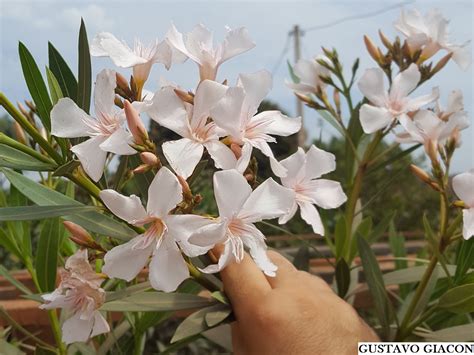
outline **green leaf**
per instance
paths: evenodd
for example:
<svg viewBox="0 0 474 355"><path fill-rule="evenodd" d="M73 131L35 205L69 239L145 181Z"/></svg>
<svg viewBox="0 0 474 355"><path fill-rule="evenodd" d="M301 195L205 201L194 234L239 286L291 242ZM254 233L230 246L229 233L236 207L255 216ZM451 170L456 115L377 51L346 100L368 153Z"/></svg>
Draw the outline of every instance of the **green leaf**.
<svg viewBox="0 0 474 355"><path fill-rule="evenodd" d="M5 231L4 229L0 228L0 246L2 246L10 253L14 255L23 261L24 260L24 256L22 252L21 251L16 239L11 233Z"/></svg>
<svg viewBox="0 0 474 355"><path fill-rule="evenodd" d="M5 278L8 282L14 286L23 293L29 295L27 294L32 294L32 291L22 283L13 277L7 269L2 265L0 265L0 275Z"/></svg>
<svg viewBox="0 0 474 355"><path fill-rule="evenodd" d="M174 343L189 337L200 333L210 328L209 327L206 322L205 318L207 313L212 312L219 310L222 306L221 304L217 304L209 307L204 308L192 314L185 319L177 328L171 340L171 343Z"/></svg>
<svg viewBox="0 0 474 355"><path fill-rule="evenodd" d="M300 78L295 74L294 69L288 59L287 61L288 71L289 71L291 79L292 79L293 83L300 83Z"/></svg>
<svg viewBox="0 0 474 355"><path fill-rule="evenodd" d="M392 220L389 227L389 243L392 253L395 258L406 258L405 239L403 234L398 234L396 231L394 222ZM400 259L395 259L395 270L402 270L408 268L408 261ZM399 290L401 298L405 299L410 291L410 287L407 285L400 285ZM384 279L386 283L386 279L384 278Z"/></svg>
<svg viewBox="0 0 474 355"><path fill-rule="evenodd" d="M74 169L81 165L80 161L76 160L72 160L60 166L54 171L53 176L63 176L69 173L73 172Z"/></svg>
<svg viewBox="0 0 474 355"><path fill-rule="evenodd" d="M91 67L91 60L87 35L86 28L83 20L81 17L81 24L79 34L78 45L79 55L78 62L79 66L78 71L78 81L77 102L78 106L88 113L90 109L91 93L92 74Z"/></svg>
<svg viewBox="0 0 474 355"><path fill-rule="evenodd" d="M383 219L378 223L367 238L368 243L372 243L377 241L387 230L388 229L390 224L395 216L396 212L394 210L393 212L387 213Z"/></svg>
<svg viewBox="0 0 474 355"><path fill-rule="evenodd" d="M58 355L58 352L49 348L43 347L39 345L36 345L34 354L37 355Z"/></svg>
<svg viewBox="0 0 474 355"><path fill-rule="evenodd" d="M462 240L459 250L457 254L456 261L457 268L454 277L454 281L457 285L462 280L468 269L474 267L474 238L467 240Z"/></svg>
<svg viewBox="0 0 474 355"><path fill-rule="evenodd" d="M83 204L58 192L39 184L20 174L7 169L0 168L0 170L17 189L30 200L36 204L41 206L62 205L73 205L84 206ZM82 213L78 215L68 216L64 218L80 225L84 228L96 233L112 237L123 240L128 240L136 235L135 231L126 225L115 220L110 217L95 211L91 211Z"/></svg>
<svg viewBox="0 0 474 355"><path fill-rule="evenodd" d="M392 305L386 291L381 271L375 256L366 240L362 236L357 236L357 243L366 281L373 299L375 307L375 311L383 330L383 333L387 339L390 332L390 326L394 317L394 313Z"/></svg>
<svg viewBox="0 0 474 355"><path fill-rule="evenodd" d="M37 206L32 206L10 207L0 208L0 221L25 221L64 216L68 216L81 213L97 210L97 207L93 206L87 206L74 204L75 205Z"/></svg>
<svg viewBox="0 0 474 355"><path fill-rule="evenodd" d="M233 353L232 341L231 334L231 324L225 323L213 328L209 329L200 334L204 337L213 342L224 348L229 354Z"/></svg>
<svg viewBox="0 0 474 355"><path fill-rule="evenodd" d="M129 311L133 312L142 311L172 311L188 309L200 308L215 304L211 300L191 294L179 293L146 292L145 292L142 292L117 300L105 303L101 308L101 310L108 311Z"/></svg>
<svg viewBox="0 0 474 355"><path fill-rule="evenodd" d="M423 145L421 144L417 144L413 146L396 154L393 156L388 158L384 161L368 169L367 175L372 173L393 163L397 161L410 154L417 149Z"/></svg>
<svg viewBox="0 0 474 355"><path fill-rule="evenodd" d="M298 250L293 260L293 265L299 270L309 271L309 264L310 256L309 249L307 245L302 245Z"/></svg>
<svg viewBox="0 0 474 355"><path fill-rule="evenodd" d="M383 278L386 285L404 284L413 283L419 282L427 267L425 264L421 266L414 266L404 269L397 270L395 271L389 272L383 275ZM448 270L452 273L456 271L456 266L452 265L447 265ZM439 276L440 279L447 277L443 272Z"/></svg>
<svg viewBox="0 0 474 355"><path fill-rule="evenodd" d="M78 86L77 81L73 73L61 55L53 45L50 41L48 44L49 68L54 75L57 80L62 92L64 97L68 97L77 102L77 88Z"/></svg>
<svg viewBox="0 0 474 355"><path fill-rule="evenodd" d="M0 338L0 354L7 355L26 355L26 353L20 350L20 348L11 344L6 340L2 338Z"/></svg>
<svg viewBox="0 0 474 355"><path fill-rule="evenodd" d="M56 78L50 69L46 66L46 72L49 89L52 102L53 106L57 103L60 98L64 98L60 87L58 82Z"/></svg>
<svg viewBox="0 0 474 355"><path fill-rule="evenodd" d="M41 75L41 73L34 59L31 54L23 43L19 41L19 52L20 60L25 80L26 83L31 96L35 104L40 118L45 128L49 131L51 130L50 113L52 106L45 83Z"/></svg>
<svg viewBox="0 0 474 355"><path fill-rule="evenodd" d="M335 231L335 239L336 252L335 254L337 260L345 255L345 247L347 235L346 230L346 225L344 216L341 215L337 220L336 222Z"/></svg>
<svg viewBox="0 0 474 355"><path fill-rule="evenodd" d="M359 235L365 238L366 239L368 239L370 234L371 233L373 224L372 219L369 215L368 217L364 218L361 222L357 227L354 234L355 236ZM349 261L353 260L357 253L357 239L352 237L351 241L350 250Z"/></svg>
<svg viewBox="0 0 474 355"><path fill-rule="evenodd" d="M216 306L216 309L205 314L205 321L208 327L213 327L217 325L226 319L232 312L232 310L230 306L222 304L220 308Z"/></svg>
<svg viewBox="0 0 474 355"><path fill-rule="evenodd" d="M351 280L350 270L348 265L344 258L342 258L337 262L336 266L335 275L338 293L338 294L342 299L345 296L349 288Z"/></svg>
<svg viewBox="0 0 474 355"><path fill-rule="evenodd" d="M341 136L345 136L345 133L343 129L334 117L326 111L324 110L317 110L317 112L321 115L321 119L322 118L338 131L341 135Z"/></svg>
<svg viewBox="0 0 474 355"><path fill-rule="evenodd" d="M56 166L39 160L21 151L6 145L0 143L0 167L6 167L18 170L37 171L49 171L54 170Z"/></svg>
<svg viewBox="0 0 474 355"><path fill-rule="evenodd" d="M454 313L463 314L474 312L474 284L465 284L467 285L458 286L451 289L444 294L439 300L438 307L442 308Z"/></svg>
<svg viewBox="0 0 474 355"><path fill-rule="evenodd" d="M416 334L426 339L427 340L445 342L461 342L474 341L474 323L466 324L443 329L432 332L416 332Z"/></svg>
<svg viewBox="0 0 474 355"><path fill-rule="evenodd" d="M38 282L42 292L52 292L55 288L56 275L58 259L58 253L60 238L60 221L58 217L53 219L48 219L43 223L38 243L36 254L36 261L35 266Z"/></svg>

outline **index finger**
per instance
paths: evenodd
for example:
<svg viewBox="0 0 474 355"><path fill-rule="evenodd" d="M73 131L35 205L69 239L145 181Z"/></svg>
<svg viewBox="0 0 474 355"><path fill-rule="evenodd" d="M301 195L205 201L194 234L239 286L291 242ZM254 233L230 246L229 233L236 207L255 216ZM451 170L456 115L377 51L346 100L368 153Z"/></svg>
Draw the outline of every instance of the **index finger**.
<svg viewBox="0 0 474 355"><path fill-rule="evenodd" d="M233 261L220 272L224 286L224 290L229 298L234 308L237 317L242 313L246 312L259 298L270 292L272 288L263 273L247 253L244 253L244 257L240 263ZM218 257L224 252L224 245L217 245L212 252Z"/></svg>

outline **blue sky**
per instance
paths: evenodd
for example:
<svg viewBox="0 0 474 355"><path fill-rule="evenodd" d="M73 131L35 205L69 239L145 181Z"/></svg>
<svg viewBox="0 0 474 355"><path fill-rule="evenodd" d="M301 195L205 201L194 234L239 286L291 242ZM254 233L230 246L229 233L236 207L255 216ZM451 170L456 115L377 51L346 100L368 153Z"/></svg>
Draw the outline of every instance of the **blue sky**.
<svg viewBox="0 0 474 355"><path fill-rule="evenodd" d="M290 43L279 66L278 59L284 48L288 33L294 24L299 24L303 30L353 16L362 15L396 5L402 1L172 1L22 1L0 0L0 89L14 102L27 98L28 94L23 78L17 52L18 41L22 41L30 50L42 68L46 64L48 39L57 47L74 69L77 65L77 34L81 15L85 19L90 39L98 31L109 31L130 43L136 36L146 42L158 37L162 39L172 21L181 32L187 32L196 24L201 22L214 31L216 39L222 39L225 24L233 27L246 26L257 45L254 49L226 63L221 67L218 78L234 82L240 72L254 72L263 68L274 72L274 85L269 97L280 105L292 115L295 111L294 97L283 83L288 76L286 60L293 61L293 48ZM363 69L375 66L365 53L362 36L368 33L378 44L377 31L381 28L390 38L396 34L392 24L399 14L399 9L393 9L376 16L349 21L321 29L306 32L302 39L302 56L308 58L320 53L320 46L336 47L346 68L350 68L355 57L361 57L359 78ZM450 20L451 38L460 43L472 39L473 7L471 0L459 1L415 1L405 4L405 8L415 7L424 12L433 7L439 8ZM440 75L419 90L420 94L429 91L432 86L440 86L443 105L450 90L460 88L464 94L466 110L472 113L473 83L472 67L466 72L462 72L453 62ZM147 88L155 92L161 76L191 90L195 86L198 76L195 64L189 61L168 71L159 65L154 66ZM454 161L454 171L462 171L474 168L474 127L463 132L463 144ZM319 136L318 117L314 111L305 110L305 125L311 137ZM105 67L114 68L109 59L93 58L94 75ZM323 126L323 137L327 139L333 132L329 127Z"/></svg>

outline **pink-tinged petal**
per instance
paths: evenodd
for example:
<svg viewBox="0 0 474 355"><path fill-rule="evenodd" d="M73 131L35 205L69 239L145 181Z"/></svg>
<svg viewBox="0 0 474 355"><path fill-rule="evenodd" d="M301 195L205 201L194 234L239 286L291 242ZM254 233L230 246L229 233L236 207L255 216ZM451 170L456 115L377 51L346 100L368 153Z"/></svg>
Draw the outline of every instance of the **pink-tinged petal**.
<svg viewBox="0 0 474 355"><path fill-rule="evenodd" d="M293 204L288 213L279 217L278 222L280 224L286 224L289 220L293 218L297 210L298 206L295 199L295 201L293 201Z"/></svg>
<svg viewBox="0 0 474 355"><path fill-rule="evenodd" d="M102 315L99 311L95 311L94 313L93 320L94 318L94 323L90 337L92 337L96 336L100 334L106 333L110 331L110 327L107 321Z"/></svg>
<svg viewBox="0 0 474 355"><path fill-rule="evenodd" d="M408 68L398 74L393 80L392 85L390 91L390 99L393 101L400 101L404 98L408 96L417 86L420 80L421 76L420 72L416 64L412 63Z"/></svg>
<svg viewBox="0 0 474 355"><path fill-rule="evenodd" d="M45 309L66 308L71 308L73 305L74 300L69 297L65 297L67 296L62 294L60 290L56 289L53 293L45 294L40 297L47 302L39 306L40 309Z"/></svg>
<svg viewBox="0 0 474 355"><path fill-rule="evenodd" d="M90 338L94 324L94 318L85 319L81 319L81 313L77 312L70 318L65 321L62 326L62 339L64 343L69 344L76 342L86 342Z"/></svg>
<svg viewBox="0 0 474 355"><path fill-rule="evenodd" d="M404 114L399 117L398 119L401 125L405 130L407 132L403 132L396 135L396 141L400 143L409 143L413 142L424 143L425 138L424 138L419 129L412 119L408 115Z"/></svg>
<svg viewBox="0 0 474 355"><path fill-rule="evenodd" d="M425 137L436 141L439 137L442 129L445 124L433 111L429 110L419 110L413 118L413 122Z"/></svg>
<svg viewBox="0 0 474 355"><path fill-rule="evenodd" d="M194 99L194 103L193 116L191 122L191 127L194 128L201 127L205 125L206 121L210 114L210 110L214 107L221 98L223 98L227 90L227 87L221 84L214 81L209 80L205 80L199 83Z"/></svg>
<svg viewBox="0 0 474 355"><path fill-rule="evenodd" d="M182 282L189 277L189 272L187 266L175 241L171 238L164 236L161 241L154 254L150 263L149 274L149 279L153 288L160 291L169 292L174 292Z"/></svg>
<svg viewBox="0 0 474 355"><path fill-rule="evenodd" d="M69 98L61 98L53 108L51 111L51 134L58 137L71 138L90 136L89 135L94 132L86 122L94 122L95 120L78 107L76 103Z"/></svg>
<svg viewBox="0 0 474 355"><path fill-rule="evenodd" d="M235 168L239 173L243 174L247 168L249 164L251 157L253 148L251 144L247 142L245 142L243 146L241 148L241 155L237 160L236 168Z"/></svg>
<svg viewBox="0 0 474 355"><path fill-rule="evenodd" d="M176 173L185 179L192 175L195 168L201 159L204 149L203 145L187 138L183 138L175 141L168 141L162 144L163 153L171 166Z"/></svg>
<svg viewBox="0 0 474 355"><path fill-rule="evenodd" d="M305 173L305 177L308 179L313 179L318 178L323 175L333 171L336 169L336 163L334 154L327 152L312 145L306 154Z"/></svg>
<svg viewBox="0 0 474 355"><path fill-rule="evenodd" d="M94 90L94 94L95 112L98 118L100 114L114 115L115 110L115 106L114 102L115 98L116 78L116 74L115 71L107 69L103 69L97 76Z"/></svg>
<svg viewBox="0 0 474 355"><path fill-rule="evenodd" d="M100 148L100 145L108 138L105 136L95 136L79 144L74 146L70 149L79 159L84 170L91 179L96 182L100 179L102 175L104 170L107 153Z"/></svg>
<svg viewBox="0 0 474 355"><path fill-rule="evenodd" d="M159 124L167 128L184 137L188 137L190 134L190 129L187 112L180 98L174 93L174 88L169 86L161 89L155 94L152 100L152 103L146 110L150 117Z"/></svg>
<svg viewBox="0 0 474 355"><path fill-rule="evenodd" d="M106 253L104 259L104 265L101 271L111 278L117 278L129 281L135 278L147 263L155 247L156 243L151 243L144 248L134 248L134 246L141 242L144 236L140 235L127 242L113 248Z"/></svg>
<svg viewBox="0 0 474 355"><path fill-rule="evenodd" d="M184 42L183 34L179 32L174 25L173 23L167 33L166 38L167 42L173 47L180 52L190 58L195 62L199 62L199 58L198 58L188 51Z"/></svg>
<svg viewBox="0 0 474 355"><path fill-rule="evenodd" d="M209 53L213 51L213 37L212 32L208 29L202 24L198 24L187 34L184 40L185 45L187 49L194 57L198 59L197 63L203 65L211 60L215 61L215 58L210 58Z"/></svg>
<svg viewBox="0 0 474 355"><path fill-rule="evenodd" d="M463 210L463 236L466 240L471 238L474 234L474 208L469 208L471 209L467 209Z"/></svg>
<svg viewBox="0 0 474 355"><path fill-rule="evenodd" d="M347 199L347 197L343 191L340 182L324 179L317 179L319 180L314 180L307 183L307 189L301 193L313 200L316 205L325 209L331 209L336 208L342 205Z"/></svg>
<svg viewBox="0 0 474 355"><path fill-rule="evenodd" d="M133 137L129 132L122 128L119 128L112 134L102 143L100 144L100 148L105 151L113 153L119 155L132 155L138 152L129 145L134 143Z"/></svg>
<svg viewBox="0 0 474 355"><path fill-rule="evenodd" d="M221 142L217 140L212 140L214 141L209 141L204 144L209 154L213 160L215 164L216 168L221 169L227 170L228 169L232 169L236 167L237 161L234 154L231 149Z"/></svg>
<svg viewBox="0 0 474 355"><path fill-rule="evenodd" d="M250 255L257 265L267 276L274 277L276 276L276 272L278 268L275 264L272 263L267 254L267 247L264 241L265 237L255 226L251 225L252 226L246 226L252 229L252 235L242 235L241 238L243 242L249 249Z"/></svg>
<svg viewBox="0 0 474 355"><path fill-rule="evenodd" d="M210 249L216 244L224 242L226 237L227 225L227 220L223 220L221 221L215 221L217 222L210 221L204 226L197 229L190 235L189 239L189 243L197 246L205 248Z"/></svg>
<svg viewBox="0 0 474 355"><path fill-rule="evenodd" d="M379 107L384 107L386 104L386 91L384 85L384 72L379 68L372 68L366 70L361 78L358 83L359 89L362 93L370 102Z"/></svg>
<svg viewBox="0 0 474 355"><path fill-rule="evenodd" d="M464 45L457 48L453 51L453 56L452 58L458 65L463 71L467 71L471 65L472 63L472 55L471 50L468 46Z"/></svg>
<svg viewBox="0 0 474 355"><path fill-rule="evenodd" d="M307 223L312 226L313 231L315 234L324 235L324 226L322 222L319 214L315 206L309 202L298 202L300 209L300 213L303 220Z"/></svg>
<svg viewBox="0 0 474 355"><path fill-rule="evenodd" d="M239 137L241 133L241 114L243 102L244 102L245 94L243 89L239 87L233 87L228 89L225 95L218 103L215 107L211 109L210 113L216 125L228 132L231 135L235 137Z"/></svg>
<svg viewBox="0 0 474 355"><path fill-rule="evenodd" d="M304 94L312 93L316 90L315 89L312 85L301 83L294 83L289 81L285 81L285 85L289 88L296 92Z"/></svg>
<svg viewBox="0 0 474 355"><path fill-rule="evenodd" d="M447 113L452 113L465 110L464 109L463 98L463 94L461 90L455 90L451 91L448 97L448 104L446 110Z"/></svg>
<svg viewBox="0 0 474 355"><path fill-rule="evenodd" d="M263 130L266 134L282 136L288 136L297 132L301 129L302 122L300 117L292 118L282 114L280 111L265 111L260 113L253 117L252 121L255 122L261 121L263 122L267 122L270 124L264 126Z"/></svg>
<svg viewBox="0 0 474 355"><path fill-rule="evenodd" d="M281 178L282 183L285 187L292 188L294 187L296 183L300 181L305 175L305 171L304 167L306 158L304 151L300 146L297 151L285 159L281 160L280 163L287 171L286 176Z"/></svg>
<svg viewBox="0 0 474 355"><path fill-rule="evenodd" d="M112 189L108 189L100 192L99 196L108 209L114 214L120 218L132 224L147 217L147 214L145 210L139 197L135 195L132 195L128 197L121 194Z"/></svg>
<svg viewBox="0 0 474 355"><path fill-rule="evenodd" d="M203 272L206 273L216 273L221 271L222 270L233 261L235 261L235 257L232 253L232 247L230 243L231 242L226 242L225 245L224 250L219 259L217 264L213 264L209 265L203 269L199 269Z"/></svg>
<svg viewBox="0 0 474 355"><path fill-rule="evenodd" d="M167 70L169 70L173 62L173 52L171 47L167 41L163 40L157 44L155 54L152 60L154 62L158 62L163 64Z"/></svg>
<svg viewBox="0 0 474 355"><path fill-rule="evenodd" d="M435 86L430 94L424 95L418 97L413 99L409 99L407 103L405 105L405 111L414 111L432 102L433 102L439 98L439 89Z"/></svg>
<svg viewBox="0 0 474 355"><path fill-rule="evenodd" d="M190 237L197 231L209 225L213 225L216 223L207 218L196 215L170 215L166 217L165 222L168 228L168 237L173 239L177 242L184 254L190 257L194 257L205 254L209 249L209 247L204 247L190 242ZM211 228L209 232L213 232Z"/></svg>
<svg viewBox="0 0 474 355"><path fill-rule="evenodd" d="M271 73L266 70L261 70L255 73L247 74L239 74L238 85L244 89L245 93L245 97L244 106L248 111L253 113L257 112L257 110L260 104L270 91L272 87L272 78Z"/></svg>
<svg viewBox="0 0 474 355"><path fill-rule="evenodd" d="M375 132L379 130L387 128L392 122L394 118L390 112L386 109L364 104L361 108L359 112L359 116L362 127L365 133L370 134Z"/></svg>
<svg viewBox="0 0 474 355"><path fill-rule="evenodd" d="M255 44L249 36L248 31L245 27L241 27L236 29L231 30L229 29L225 39L224 40L221 47L221 56L219 61L219 65L220 64L229 59L235 56L245 52L255 47Z"/></svg>
<svg viewBox="0 0 474 355"><path fill-rule="evenodd" d="M238 215L238 217L245 221L245 223L252 223L260 221L264 219L270 219L278 217L288 213L292 207L295 196L295 192L278 184L271 177L258 186L251 194L242 207Z"/></svg>
<svg viewBox="0 0 474 355"><path fill-rule="evenodd" d="M287 169L275 158L271 149L267 142L261 139L255 139L250 141L251 145L262 152L263 154L269 158L270 164L271 169L274 174L279 177L285 177L287 173Z"/></svg>
<svg viewBox="0 0 474 355"><path fill-rule="evenodd" d="M145 63L147 62L147 60L136 55L133 52L128 46L119 40L113 35L111 33L101 32L94 37L91 44L91 56L109 56L116 66L126 68Z"/></svg>
<svg viewBox="0 0 474 355"><path fill-rule="evenodd" d="M147 211L149 215L160 217L166 216L178 203L182 201L182 188L176 176L166 167L162 167L155 176L148 190L148 196Z"/></svg>
<svg viewBox="0 0 474 355"><path fill-rule="evenodd" d="M464 201L467 206L474 209L474 172L470 172L462 173L454 177L452 183L453 189L456 194L460 199Z"/></svg>
<svg viewBox="0 0 474 355"><path fill-rule="evenodd" d="M470 124L467 113L468 112L462 111L454 113L450 116L448 121L445 125L443 129L440 134L440 139L444 139L449 138L454 131L456 129L460 131L465 129L469 127L471 125Z"/></svg>
<svg viewBox="0 0 474 355"><path fill-rule="evenodd" d="M226 170L215 172L213 178L214 192L220 216L230 218L237 214L240 210L249 196L251 195L252 190L245 177L235 170Z"/></svg>

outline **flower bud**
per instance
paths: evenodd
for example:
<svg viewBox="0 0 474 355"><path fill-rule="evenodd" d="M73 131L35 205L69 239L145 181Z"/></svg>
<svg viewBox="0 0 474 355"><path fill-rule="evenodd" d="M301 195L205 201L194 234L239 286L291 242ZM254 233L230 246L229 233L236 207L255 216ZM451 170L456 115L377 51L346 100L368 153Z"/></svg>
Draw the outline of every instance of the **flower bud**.
<svg viewBox="0 0 474 355"><path fill-rule="evenodd" d="M174 89L174 91L179 98L184 102L191 103L189 104L194 104L194 95L190 92L186 92L178 89Z"/></svg>
<svg viewBox="0 0 474 355"><path fill-rule="evenodd" d="M15 136L18 142L19 142L25 145L27 144L27 139L25 133L23 129L18 123L17 121L14 121L13 126Z"/></svg>
<svg viewBox="0 0 474 355"><path fill-rule="evenodd" d="M129 85L127 80L123 75L118 72L116 72L116 81L117 87L118 87L124 91L130 90Z"/></svg>
<svg viewBox="0 0 474 355"><path fill-rule="evenodd" d="M453 206L461 208L466 208L466 206L464 202L465 201L457 200L453 202Z"/></svg>
<svg viewBox="0 0 474 355"><path fill-rule="evenodd" d="M340 115L341 111L341 107L340 96L339 91L336 89L334 89L333 96L334 103L338 114Z"/></svg>
<svg viewBox="0 0 474 355"><path fill-rule="evenodd" d="M382 42L387 49L392 50L393 46L391 42L390 41L380 29L379 32L379 36Z"/></svg>
<svg viewBox="0 0 474 355"><path fill-rule="evenodd" d="M27 105L30 110L36 113L37 111L36 112L36 107L33 102L29 100L25 100L26 105Z"/></svg>
<svg viewBox="0 0 474 355"><path fill-rule="evenodd" d="M177 174L177 178L182 187L183 199L185 202L190 203L193 201L193 196L190 188L188 183L187 182L182 176L178 175Z"/></svg>
<svg viewBox="0 0 474 355"><path fill-rule="evenodd" d="M431 71L430 75L432 76L442 70L444 67L449 61L453 55L453 52L450 52L438 61L438 62L435 66Z"/></svg>
<svg viewBox="0 0 474 355"><path fill-rule="evenodd" d="M144 164L142 164L140 165L134 169L133 168L133 173L136 174L143 174L151 170L152 167L150 165Z"/></svg>
<svg viewBox="0 0 474 355"><path fill-rule="evenodd" d="M418 177L421 181L427 184L432 188L437 191L440 191L439 186L436 182L432 181L429 175L423 170L417 166L411 163L410 168L410 169L414 175Z"/></svg>
<svg viewBox="0 0 474 355"><path fill-rule="evenodd" d="M381 61L382 56L380 51L373 42L367 35L364 35L364 42L366 46L368 52L373 59L378 63Z"/></svg>
<svg viewBox="0 0 474 355"><path fill-rule="evenodd" d="M79 246L87 248L95 249L96 250L105 251L101 246L94 241L89 233L85 229L78 225L72 222L68 221L64 221L63 224L65 227L71 234L69 238L75 243Z"/></svg>
<svg viewBox="0 0 474 355"><path fill-rule="evenodd" d="M127 120L128 126L133 136L135 143L139 144L143 144L144 142L148 140L148 133L141 120L139 114L135 108L131 104L128 100L124 100L124 109Z"/></svg>
<svg viewBox="0 0 474 355"><path fill-rule="evenodd" d="M235 143L231 143L230 148L234 154L237 159L239 159L241 157L242 153L242 147L239 145Z"/></svg>
<svg viewBox="0 0 474 355"><path fill-rule="evenodd" d="M161 164L159 158L154 154L150 152L142 152L141 154L140 152L140 157L143 163L152 167L156 167L160 165Z"/></svg>

